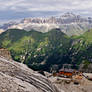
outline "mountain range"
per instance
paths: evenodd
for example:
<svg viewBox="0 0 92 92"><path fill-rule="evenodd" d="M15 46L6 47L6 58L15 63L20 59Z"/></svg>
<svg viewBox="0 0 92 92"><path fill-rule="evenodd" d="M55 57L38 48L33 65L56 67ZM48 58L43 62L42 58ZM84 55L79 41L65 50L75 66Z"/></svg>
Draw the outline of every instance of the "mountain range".
<svg viewBox="0 0 92 92"><path fill-rule="evenodd" d="M86 18L79 15L78 15L71 13L68 12L68 13L63 14L65 15L59 16L58 17L56 16L44 18L27 18L23 19L19 22L12 22L6 23L0 26L0 29L4 31L10 29L23 29L27 31L31 31L33 29L40 32L44 33L56 28L57 29L61 31L69 36L75 35L79 35L82 34L89 29L91 29L92 27L92 18L90 17L86 17Z"/></svg>

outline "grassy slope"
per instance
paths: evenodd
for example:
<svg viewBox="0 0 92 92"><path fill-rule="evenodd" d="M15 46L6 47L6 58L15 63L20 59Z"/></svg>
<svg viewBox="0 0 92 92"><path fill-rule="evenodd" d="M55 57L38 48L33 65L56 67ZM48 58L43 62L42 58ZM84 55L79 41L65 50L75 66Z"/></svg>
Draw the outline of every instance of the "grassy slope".
<svg viewBox="0 0 92 92"><path fill-rule="evenodd" d="M0 38L1 42L0 40L1 47L8 48L11 52L14 59L18 61L21 61L21 55L24 55L25 51L25 49L29 49L29 53L32 55L30 55L25 63L30 67L34 67L35 66L39 68L39 66L43 67L43 66L47 64L48 65L49 63L49 68L53 62L53 64L54 64L59 62L59 63L61 62L60 58L61 58L62 55L63 57L63 53L67 53L66 48L68 48L69 39L65 34L60 31L54 30L49 31L51 32L45 33L41 33L34 30L33 30L29 32L27 32L23 30L12 29L10 30L9 30L0 35ZM44 60L45 62L45 64L44 65L40 65ZM51 61L50 57L54 57L53 58ZM31 41L29 44L28 41ZM55 57L52 56L56 55L55 56ZM59 56L57 55L60 54ZM47 67L46 65L45 67ZM57 62L56 61L57 59Z"/></svg>
<svg viewBox="0 0 92 92"><path fill-rule="evenodd" d="M73 47L72 52L73 53L75 53L73 56L72 56L75 61L76 63L77 61L77 64L83 63L87 65L91 63L92 59L91 61L92 57L92 30L90 30L84 33L84 34L79 36L75 36L73 37L73 41L75 41L75 45L74 43L72 49ZM78 53L76 53L76 52L77 52Z"/></svg>
<svg viewBox="0 0 92 92"><path fill-rule="evenodd" d="M18 61L21 61L21 56L23 56L24 55L26 50L28 50L30 55L29 55L24 63L28 65L30 67L36 70L42 70L40 69L46 70L50 70L50 67L56 64L61 68L62 64L66 63L79 64L84 61L85 64L89 64L89 61L91 61L92 55L92 30L87 31L87 32L80 36L75 36L70 38L60 31L58 30L52 30L47 33L41 33L34 30L30 31L31 32L27 32L24 30L12 29L5 32L0 35L0 46L6 48L8 48L11 52L14 59Z"/></svg>

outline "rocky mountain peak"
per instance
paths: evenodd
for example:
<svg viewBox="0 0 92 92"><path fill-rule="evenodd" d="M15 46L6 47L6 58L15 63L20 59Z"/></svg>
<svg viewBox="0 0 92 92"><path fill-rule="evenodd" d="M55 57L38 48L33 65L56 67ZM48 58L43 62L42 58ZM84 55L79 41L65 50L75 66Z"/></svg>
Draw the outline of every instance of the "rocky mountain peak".
<svg viewBox="0 0 92 92"><path fill-rule="evenodd" d="M23 29L27 31L29 31L33 29L37 31L42 32L44 33L56 28L58 28L63 32L69 36L75 35L79 35L82 34L89 29L91 29L92 27L92 18L88 17L88 18L81 17L80 15L73 14L75 13L67 12L69 13L65 13L64 15L57 17L54 16L46 18L38 18L40 17L32 18L27 18L23 19L18 23L8 23L1 26L0 29L4 30L11 29Z"/></svg>
<svg viewBox="0 0 92 92"><path fill-rule="evenodd" d="M63 15L61 16L64 17L76 17L77 15L71 12L68 12Z"/></svg>

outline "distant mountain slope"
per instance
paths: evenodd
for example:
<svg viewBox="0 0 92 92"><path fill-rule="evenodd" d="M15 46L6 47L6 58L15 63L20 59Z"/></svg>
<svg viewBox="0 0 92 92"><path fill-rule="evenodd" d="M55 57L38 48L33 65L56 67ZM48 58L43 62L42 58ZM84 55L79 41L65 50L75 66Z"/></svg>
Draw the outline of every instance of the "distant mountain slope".
<svg viewBox="0 0 92 92"><path fill-rule="evenodd" d="M75 60L73 61L77 62L77 64L80 64L80 68L83 69L84 72L92 72L92 66L91 68L92 64L92 30L88 30L88 31L83 34L83 35L75 37L73 39L71 51L71 54L72 52L71 57Z"/></svg>
<svg viewBox="0 0 92 92"><path fill-rule="evenodd" d="M34 30L33 30L29 32L22 30L14 29L10 29L12 30L8 30L0 35L0 46L4 48L8 48L11 52L14 60L19 61L20 61L27 64L28 66L33 68L36 69L43 69L47 68L49 70L50 66L55 63L61 63L62 65L62 61L63 60L58 61L62 56L62 60L63 59L63 53L67 53L67 49L69 48L69 41L70 41L68 36L63 33L59 30L54 30L54 29L47 33L41 33ZM50 60L50 56L51 58L54 54L55 52L57 56L60 52L61 54L59 56L53 57L53 59L51 62ZM52 61L54 60L59 59L56 61L58 62ZM50 65L47 67L48 63Z"/></svg>
<svg viewBox="0 0 92 92"><path fill-rule="evenodd" d="M92 30L90 30L79 36L75 36L69 37L58 29L54 29L46 33L42 33L34 30L28 31L16 29L10 29L0 35L0 47L7 48L11 51L12 56L14 60L21 62L28 65L30 67L35 70L41 70L50 71L53 66L56 65L58 66L58 69L61 68L64 63L69 63L73 65L80 65L77 67L81 69L81 64L86 67L85 70L92 62L92 38Z"/></svg>
<svg viewBox="0 0 92 92"><path fill-rule="evenodd" d="M14 22L7 23L1 26L0 25L0 29L6 30L9 29L23 29L27 31L29 31L33 29L38 31L44 33L56 28L60 29L60 30L69 36L76 35L80 35L82 34L89 29L91 29L92 27L92 18L90 17L86 18L79 16L81 15L76 15L72 13L65 13L64 15L57 17L40 18L26 18L22 20L18 23L14 23Z"/></svg>

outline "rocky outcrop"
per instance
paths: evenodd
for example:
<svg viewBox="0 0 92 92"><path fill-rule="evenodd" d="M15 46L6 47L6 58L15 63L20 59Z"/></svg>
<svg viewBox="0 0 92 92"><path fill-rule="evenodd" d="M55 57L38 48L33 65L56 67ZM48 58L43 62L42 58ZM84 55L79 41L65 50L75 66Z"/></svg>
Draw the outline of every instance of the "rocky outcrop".
<svg viewBox="0 0 92 92"><path fill-rule="evenodd" d="M7 58L8 60L12 59L11 56L10 52L6 49L2 48L0 48L0 56Z"/></svg>
<svg viewBox="0 0 92 92"><path fill-rule="evenodd" d="M86 73L92 73L92 63L91 63L87 65L85 64L80 64L79 70Z"/></svg>
<svg viewBox="0 0 92 92"><path fill-rule="evenodd" d="M92 92L92 81L89 80L84 77L81 78L83 79L73 79L58 77L50 77L49 80L50 80L54 83L52 84L55 84L61 92ZM86 76L91 76L92 79L92 74L85 74L85 76L88 75ZM76 82L78 83L80 84L76 84Z"/></svg>
<svg viewBox="0 0 92 92"><path fill-rule="evenodd" d="M35 72L27 67L27 66L20 63L18 63L12 60L12 62L9 61L5 58L0 57L0 92L59 92L55 86L45 77L36 72Z"/></svg>

